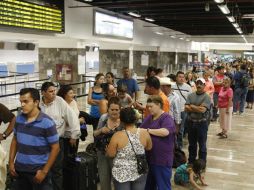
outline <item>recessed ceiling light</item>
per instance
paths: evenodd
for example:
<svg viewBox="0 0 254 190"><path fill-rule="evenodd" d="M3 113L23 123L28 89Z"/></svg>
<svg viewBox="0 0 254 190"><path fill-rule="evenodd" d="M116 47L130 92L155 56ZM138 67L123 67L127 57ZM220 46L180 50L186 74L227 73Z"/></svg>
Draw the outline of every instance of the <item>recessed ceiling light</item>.
<svg viewBox="0 0 254 190"><path fill-rule="evenodd" d="M191 39L186 39L187 42L191 41L189 40Z"/></svg>
<svg viewBox="0 0 254 190"><path fill-rule="evenodd" d="M135 17L139 17L138 18L142 16L138 14L133 12L129 12L128 14Z"/></svg>
<svg viewBox="0 0 254 190"><path fill-rule="evenodd" d="M235 18L232 16L227 16L227 19L231 22L235 22Z"/></svg>
<svg viewBox="0 0 254 190"><path fill-rule="evenodd" d="M184 38L182 37L178 38L181 40L184 40Z"/></svg>
<svg viewBox="0 0 254 190"><path fill-rule="evenodd" d="M170 37L172 38L176 38L176 36L171 35Z"/></svg>
<svg viewBox="0 0 254 190"><path fill-rule="evenodd" d="M223 3L225 1L223 0L213 0L217 3Z"/></svg>
<svg viewBox="0 0 254 190"><path fill-rule="evenodd" d="M145 20L147 21L154 22L155 20L151 18L147 18L146 16Z"/></svg>
<svg viewBox="0 0 254 190"><path fill-rule="evenodd" d="M218 5L218 6L224 15L225 14L229 14L230 12L230 11L227 6L228 5Z"/></svg>

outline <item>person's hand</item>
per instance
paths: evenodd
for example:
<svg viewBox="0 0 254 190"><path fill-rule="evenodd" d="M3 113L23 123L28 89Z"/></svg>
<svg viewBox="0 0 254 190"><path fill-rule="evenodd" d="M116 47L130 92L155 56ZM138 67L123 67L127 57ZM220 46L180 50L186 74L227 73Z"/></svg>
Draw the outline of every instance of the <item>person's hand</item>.
<svg viewBox="0 0 254 190"><path fill-rule="evenodd" d="M3 135L4 134L0 133L0 143L3 139L4 141Z"/></svg>
<svg viewBox="0 0 254 190"><path fill-rule="evenodd" d="M110 131L111 130L107 127L102 127L101 129L101 133L106 134L108 134Z"/></svg>
<svg viewBox="0 0 254 190"><path fill-rule="evenodd" d="M75 147L76 145L76 143L77 139L70 139L69 142L72 147Z"/></svg>
<svg viewBox="0 0 254 190"><path fill-rule="evenodd" d="M82 118L79 118L80 124L82 124L86 123L84 117L80 117Z"/></svg>
<svg viewBox="0 0 254 190"><path fill-rule="evenodd" d="M47 174L46 173L46 172L41 171L43 170L38 170L36 173L36 174L33 180L35 183L40 184L45 178Z"/></svg>
<svg viewBox="0 0 254 190"><path fill-rule="evenodd" d="M140 110L141 108L142 110L142 106L139 102L135 101L137 102L133 102L135 103L133 104L135 108Z"/></svg>
<svg viewBox="0 0 254 190"><path fill-rule="evenodd" d="M11 176L16 177L19 175L17 174L15 168L14 163L10 163L9 165L9 169Z"/></svg>
<svg viewBox="0 0 254 190"><path fill-rule="evenodd" d="M208 184L204 183L202 183L202 186L208 186Z"/></svg>

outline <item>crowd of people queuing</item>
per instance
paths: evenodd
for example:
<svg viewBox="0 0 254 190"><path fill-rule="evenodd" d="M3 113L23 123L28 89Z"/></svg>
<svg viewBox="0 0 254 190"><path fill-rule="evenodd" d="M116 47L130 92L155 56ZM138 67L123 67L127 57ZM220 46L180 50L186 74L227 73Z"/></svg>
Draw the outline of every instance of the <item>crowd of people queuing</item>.
<svg viewBox="0 0 254 190"><path fill-rule="evenodd" d="M139 102L139 86L136 80L131 77L130 68L123 68L123 78L116 82L113 73L98 73L95 77L94 86L89 89L87 101L91 106L90 113L83 112L78 106L73 89L68 85L62 85L58 91L53 82L44 82L41 88L41 93L35 88L25 88L20 90L20 100L22 112L15 117L4 105L0 103L0 122L10 123L4 133L0 134L0 141L5 140L13 131L14 135L11 142L9 160L9 170L11 175L14 179L13 189L28 190L63 190L63 162L70 152L77 152L81 134L80 127L85 124L93 125L93 132L98 161L98 172L102 190L112 190L112 183L115 190L156 190L171 190L171 182L174 151L176 147L180 149L184 147L183 138L188 137L188 160L176 169L174 179L175 184L182 185L189 183L197 190L206 185L202 174L205 170L207 158L207 133L210 122L219 121L221 132L217 134L221 140L227 138L231 125L232 115L239 113L240 115L244 114L245 106L247 101L246 109L252 109L254 100L254 70L249 63L237 61L232 64L225 64L221 63L213 67L205 67L203 71L192 70L185 73L181 71L165 76L162 68L148 67L146 76L144 93L149 95L145 105ZM140 158L144 164L139 168ZM144 169L146 161L148 165L148 170ZM201 180L198 184L196 179Z"/></svg>

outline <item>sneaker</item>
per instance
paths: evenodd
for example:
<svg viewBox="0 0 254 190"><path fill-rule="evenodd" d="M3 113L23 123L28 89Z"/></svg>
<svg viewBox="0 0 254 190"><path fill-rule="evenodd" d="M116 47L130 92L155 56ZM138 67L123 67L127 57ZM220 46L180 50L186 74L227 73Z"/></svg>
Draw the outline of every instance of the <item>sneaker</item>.
<svg viewBox="0 0 254 190"><path fill-rule="evenodd" d="M240 112L239 114L240 116L244 116L246 114L244 112Z"/></svg>

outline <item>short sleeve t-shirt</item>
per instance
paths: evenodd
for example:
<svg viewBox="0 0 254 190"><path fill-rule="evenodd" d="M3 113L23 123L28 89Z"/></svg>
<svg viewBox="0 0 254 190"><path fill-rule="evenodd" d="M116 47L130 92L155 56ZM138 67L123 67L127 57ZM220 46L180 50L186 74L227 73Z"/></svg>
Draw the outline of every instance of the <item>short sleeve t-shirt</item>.
<svg viewBox="0 0 254 190"><path fill-rule="evenodd" d="M233 90L230 88L226 88L226 90L223 86L223 89L222 87L219 93L218 106L220 108L227 108L229 103L229 99L233 97Z"/></svg>
<svg viewBox="0 0 254 190"><path fill-rule="evenodd" d="M223 75L216 75L215 77L214 75L213 82L213 83L217 82L222 81L227 77ZM218 93L219 93L221 88L222 88L222 84L220 85L216 85L214 84L215 91L214 89L214 91Z"/></svg>
<svg viewBox="0 0 254 190"><path fill-rule="evenodd" d="M136 80L132 78L128 78L130 79L121 79L117 82L117 86L126 85L127 87L128 93L133 99L133 93L137 92L138 90L139 92L139 87Z"/></svg>
<svg viewBox="0 0 254 190"><path fill-rule="evenodd" d="M2 122L7 123L11 121L15 115L10 111L7 107L0 103L0 126Z"/></svg>
<svg viewBox="0 0 254 190"><path fill-rule="evenodd" d="M173 162L173 157L175 137L175 132L176 130L175 125L173 119L169 114L164 112L158 119L154 120L153 121L152 115L149 115L144 121L139 128L143 128L148 129L146 128L155 129L165 128L169 131L169 135L165 137L162 137L151 135L153 146L151 150L146 152L147 159L150 165L151 164L162 166L172 166Z"/></svg>
<svg viewBox="0 0 254 190"><path fill-rule="evenodd" d="M18 115L16 119L16 123L14 129L14 135L17 140L17 153L15 161L15 167L16 171L33 173L40 169L47 163L51 149L50 145L58 143L59 137L57 133L56 126L54 122L49 116L42 112L41 111L36 120L31 122L27 122L27 117L23 114Z"/></svg>
<svg viewBox="0 0 254 190"><path fill-rule="evenodd" d="M192 104L198 106L202 105L201 104L208 109L210 108L211 104L211 100L208 94L206 93L198 94L195 92L191 94L190 94L187 99L186 101L186 105L188 105ZM200 120L201 119L206 119L205 116L205 114L200 112L188 112L188 116L190 116L190 119Z"/></svg>

